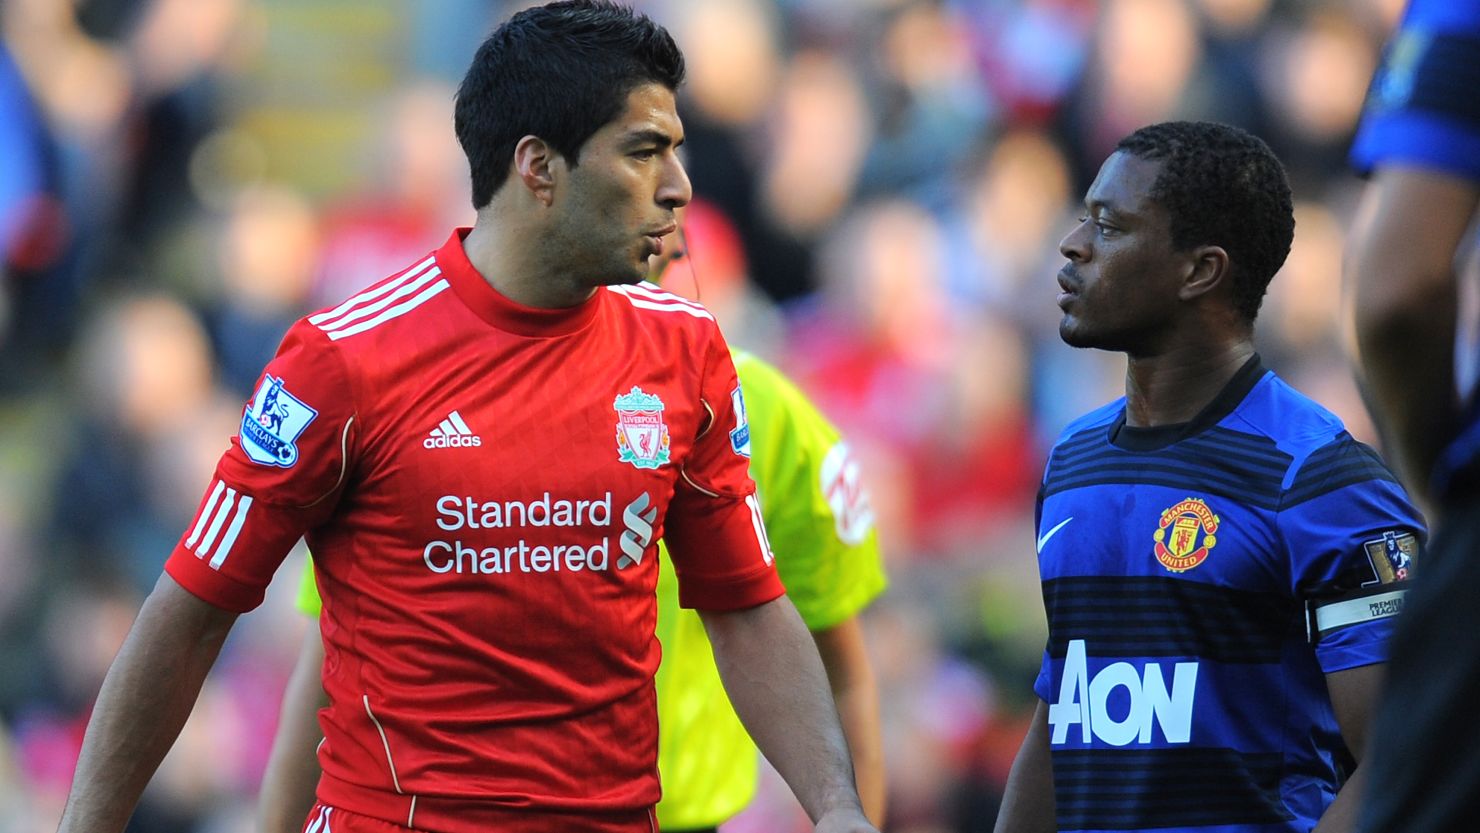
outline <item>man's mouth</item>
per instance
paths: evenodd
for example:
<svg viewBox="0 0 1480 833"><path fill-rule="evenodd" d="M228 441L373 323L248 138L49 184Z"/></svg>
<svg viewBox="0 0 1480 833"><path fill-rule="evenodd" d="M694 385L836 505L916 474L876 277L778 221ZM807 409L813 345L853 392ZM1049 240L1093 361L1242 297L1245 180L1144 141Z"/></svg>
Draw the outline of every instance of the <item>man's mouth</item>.
<svg viewBox="0 0 1480 833"><path fill-rule="evenodd" d="M1078 297L1079 293L1079 284L1078 277L1068 265L1058 273L1057 280L1061 290L1056 299L1058 305L1062 309Z"/></svg>
<svg viewBox="0 0 1480 833"><path fill-rule="evenodd" d="M644 236L652 250L653 255L662 255L665 247L664 239L678 229L676 224L671 224L653 231L647 232Z"/></svg>

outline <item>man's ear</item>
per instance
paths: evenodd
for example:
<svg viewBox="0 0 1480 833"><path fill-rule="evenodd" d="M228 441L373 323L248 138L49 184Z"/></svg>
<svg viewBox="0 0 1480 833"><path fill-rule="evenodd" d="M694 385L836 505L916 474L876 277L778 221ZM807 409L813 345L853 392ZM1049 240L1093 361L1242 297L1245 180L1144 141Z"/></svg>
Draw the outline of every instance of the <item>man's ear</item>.
<svg viewBox="0 0 1480 833"><path fill-rule="evenodd" d="M1231 288L1231 261L1227 252L1220 246L1209 245L1195 248L1189 255L1189 259L1182 285L1179 291L1179 299L1190 300L1206 294L1221 286Z"/></svg>
<svg viewBox="0 0 1480 833"><path fill-rule="evenodd" d="M558 164L561 157L546 141L533 135L525 135L516 145L512 162L515 173L526 189L540 202L547 207L553 203L555 184L553 167Z"/></svg>

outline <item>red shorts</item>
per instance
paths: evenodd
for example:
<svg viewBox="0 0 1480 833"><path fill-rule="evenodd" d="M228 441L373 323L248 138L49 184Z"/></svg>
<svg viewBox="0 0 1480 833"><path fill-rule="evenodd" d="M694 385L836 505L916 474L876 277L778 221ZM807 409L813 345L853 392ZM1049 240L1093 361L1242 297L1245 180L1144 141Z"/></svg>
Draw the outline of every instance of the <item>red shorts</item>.
<svg viewBox="0 0 1480 833"><path fill-rule="evenodd" d="M302 833L414 833L413 829L394 823L354 813L321 803L316 803L306 820ZM607 823L592 817L589 826L570 827L571 821L568 817L557 824L566 829L595 833L626 833L633 830L631 823ZM646 812L647 820L640 833L658 833L659 828L653 810ZM511 820L508 830L512 833L529 829L526 824Z"/></svg>

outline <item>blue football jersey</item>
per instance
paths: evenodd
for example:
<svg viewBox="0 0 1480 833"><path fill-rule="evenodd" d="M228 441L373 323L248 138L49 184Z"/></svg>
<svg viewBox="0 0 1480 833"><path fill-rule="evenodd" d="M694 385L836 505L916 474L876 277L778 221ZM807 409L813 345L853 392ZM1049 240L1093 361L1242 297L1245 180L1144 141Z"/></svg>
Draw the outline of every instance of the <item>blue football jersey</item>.
<svg viewBox="0 0 1480 833"><path fill-rule="evenodd" d="M1326 688L1324 674L1384 661L1384 645L1425 530L1420 515L1376 453L1350 436L1338 418L1264 369L1255 356L1195 421L1181 425L1139 430L1125 425L1122 399L1071 423L1051 452L1038 500L1038 552L1050 637L1034 691L1047 703L1058 823L1060 830L1308 831L1330 803L1349 763Z"/></svg>

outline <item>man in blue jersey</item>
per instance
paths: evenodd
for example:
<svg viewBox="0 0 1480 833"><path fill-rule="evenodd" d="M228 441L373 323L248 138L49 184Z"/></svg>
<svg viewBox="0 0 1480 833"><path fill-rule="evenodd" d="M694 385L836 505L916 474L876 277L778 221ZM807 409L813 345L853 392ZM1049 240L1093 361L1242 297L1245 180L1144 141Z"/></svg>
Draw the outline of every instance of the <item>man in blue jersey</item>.
<svg viewBox="0 0 1480 833"><path fill-rule="evenodd" d="M1085 215L1060 245L1068 262L1058 275L1061 338L1072 345L1127 353L1126 396L1069 424L1050 454L1038 500L1037 545L1050 636L1035 690L1042 700L1009 778L997 831L1213 830L1231 833L1351 830L1365 771L1358 763L1408 565L1426 534L1418 513L1377 454L1348 435L1339 419L1265 370L1252 345L1254 322L1268 283L1287 256L1294 228L1290 191L1282 166L1262 141L1234 127L1180 121L1146 127L1120 141L1085 197Z"/></svg>
<svg viewBox="0 0 1480 833"><path fill-rule="evenodd" d="M1480 205L1480 3L1475 0L1413 0L1372 84L1351 160L1371 178L1347 261L1348 281L1355 286L1357 332L1369 402L1410 486L1434 509L1437 532L1406 612L1394 634L1392 674L1373 728L1373 787L1366 798L1362 828L1368 831L1471 831L1480 823L1480 722L1473 718L1480 691L1480 455L1480 401L1456 386L1455 342L1459 317L1457 260L1464 260L1466 236ZM1459 348L1473 358L1480 350L1472 342Z"/></svg>

